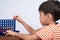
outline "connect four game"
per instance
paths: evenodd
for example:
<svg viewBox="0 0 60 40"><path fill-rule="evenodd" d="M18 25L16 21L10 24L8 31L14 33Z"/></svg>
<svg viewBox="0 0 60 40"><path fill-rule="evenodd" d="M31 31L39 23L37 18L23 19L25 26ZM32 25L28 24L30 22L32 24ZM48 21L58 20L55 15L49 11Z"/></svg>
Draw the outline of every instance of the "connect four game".
<svg viewBox="0 0 60 40"><path fill-rule="evenodd" d="M5 30L11 30L15 31L16 24L16 20L10 19L0 19L0 34L2 32L3 33L7 31Z"/></svg>

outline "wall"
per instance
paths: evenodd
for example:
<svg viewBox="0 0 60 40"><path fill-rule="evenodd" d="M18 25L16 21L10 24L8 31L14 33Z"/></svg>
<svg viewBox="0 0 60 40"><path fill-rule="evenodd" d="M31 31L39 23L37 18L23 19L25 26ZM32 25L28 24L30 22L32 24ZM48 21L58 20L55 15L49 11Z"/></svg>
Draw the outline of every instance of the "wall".
<svg viewBox="0 0 60 40"><path fill-rule="evenodd" d="M18 15L21 16L24 21L30 25L31 25L32 28L36 29L41 28L41 25L39 21L39 15L38 8L41 3L47 0L0 0L0 19L12 19L14 15ZM18 22L16 20L16 30L20 30L21 33L28 33L26 29Z"/></svg>

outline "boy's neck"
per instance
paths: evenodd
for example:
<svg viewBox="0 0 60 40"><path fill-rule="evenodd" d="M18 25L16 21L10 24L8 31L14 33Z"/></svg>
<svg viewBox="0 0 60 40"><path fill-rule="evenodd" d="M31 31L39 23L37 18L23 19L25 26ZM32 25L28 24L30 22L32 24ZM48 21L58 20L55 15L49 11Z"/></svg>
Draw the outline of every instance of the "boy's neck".
<svg viewBox="0 0 60 40"><path fill-rule="evenodd" d="M55 25L57 23L55 22L49 22L48 25Z"/></svg>

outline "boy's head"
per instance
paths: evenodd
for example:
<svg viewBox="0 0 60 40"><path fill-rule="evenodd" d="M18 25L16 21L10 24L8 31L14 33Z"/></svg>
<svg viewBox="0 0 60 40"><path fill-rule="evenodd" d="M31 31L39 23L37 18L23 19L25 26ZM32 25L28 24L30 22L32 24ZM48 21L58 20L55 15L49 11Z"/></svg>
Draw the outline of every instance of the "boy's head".
<svg viewBox="0 0 60 40"><path fill-rule="evenodd" d="M58 1L47 1L45 2L44 2L40 5L39 10L40 16L40 20L43 26L44 25L48 25L55 22L59 19L60 19L60 2Z"/></svg>

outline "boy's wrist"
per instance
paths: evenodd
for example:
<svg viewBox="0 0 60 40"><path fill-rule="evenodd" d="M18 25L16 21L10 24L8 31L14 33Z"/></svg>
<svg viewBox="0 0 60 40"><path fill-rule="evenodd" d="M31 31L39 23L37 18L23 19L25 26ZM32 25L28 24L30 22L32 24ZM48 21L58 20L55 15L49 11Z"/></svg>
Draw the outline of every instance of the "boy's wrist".
<svg viewBox="0 0 60 40"><path fill-rule="evenodd" d="M23 21L22 19L17 19L17 22L18 20L21 24Z"/></svg>
<svg viewBox="0 0 60 40"><path fill-rule="evenodd" d="M18 37L20 33L15 32L14 36Z"/></svg>
<svg viewBox="0 0 60 40"><path fill-rule="evenodd" d="M20 20L20 23L24 23L23 19L21 22Z"/></svg>
<svg viewBox="0 0 60 40"><path fill-rule="evenodd" d="M15 31L14 36L17 36L17 32L16 33Z"/></svg>

